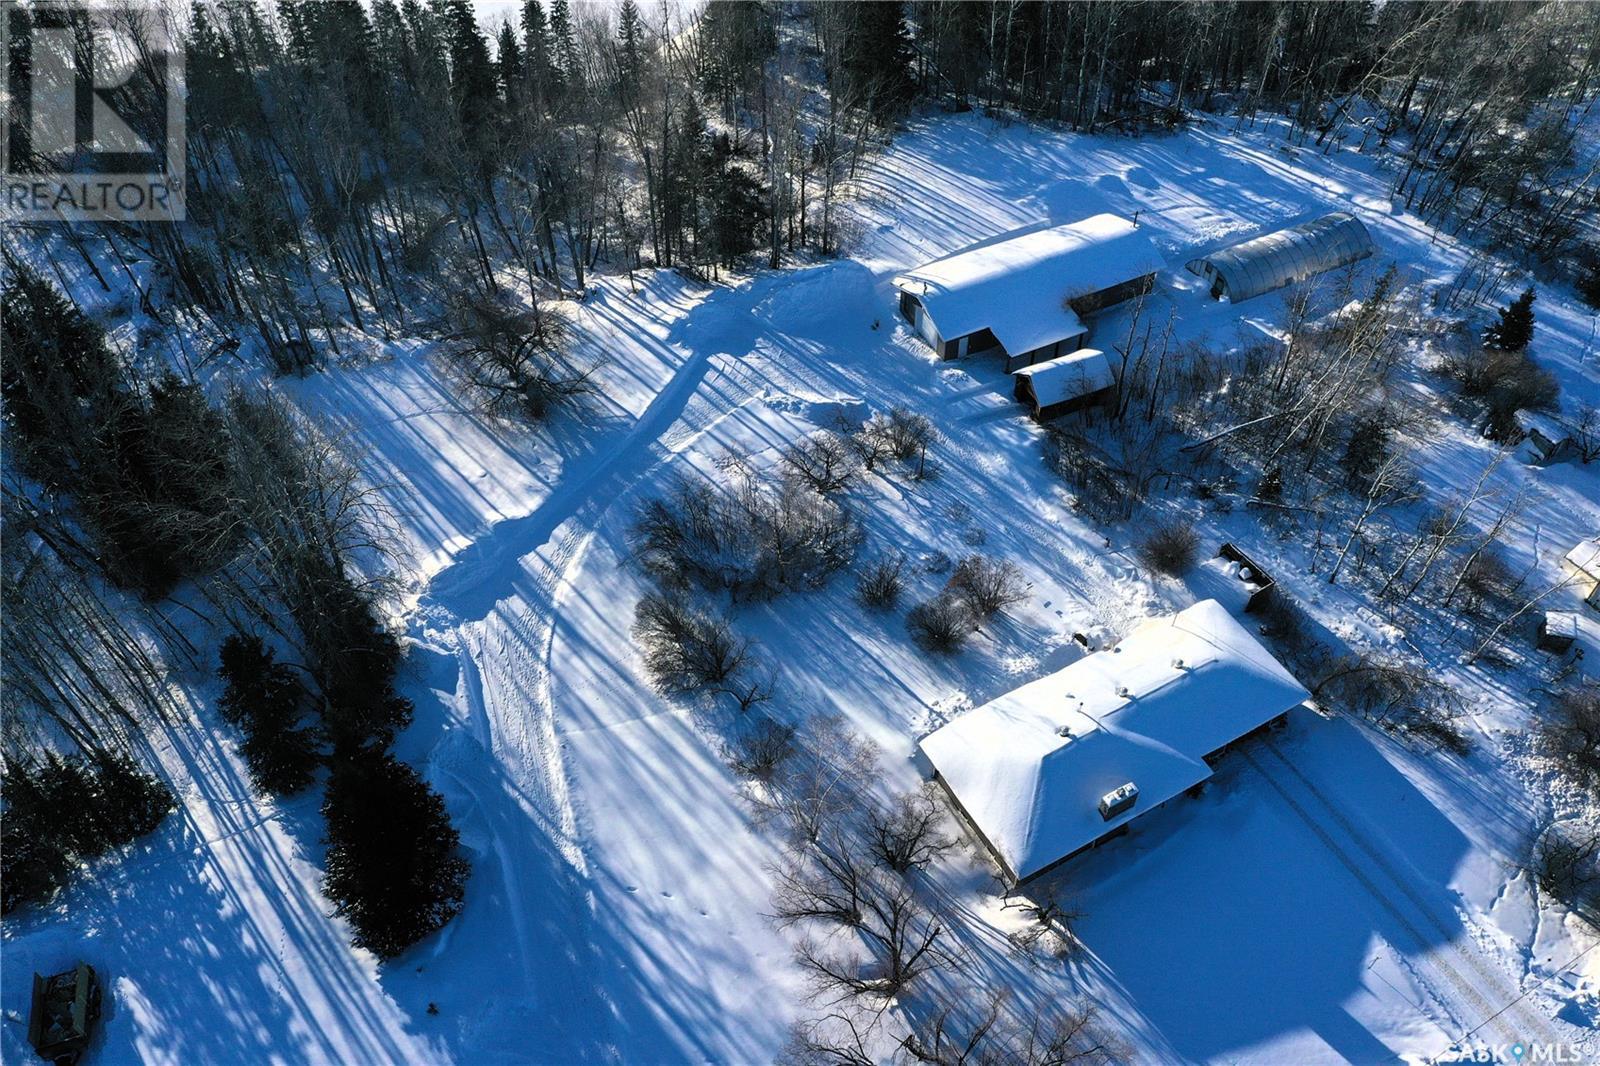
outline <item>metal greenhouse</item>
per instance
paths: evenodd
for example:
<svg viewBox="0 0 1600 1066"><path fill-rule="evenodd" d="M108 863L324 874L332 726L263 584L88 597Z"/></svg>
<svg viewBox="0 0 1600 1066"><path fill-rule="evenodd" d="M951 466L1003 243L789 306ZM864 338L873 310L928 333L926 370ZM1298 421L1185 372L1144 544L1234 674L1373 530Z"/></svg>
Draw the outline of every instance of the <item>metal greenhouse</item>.
<svg viewBox="0 0 1600 1066"><path fill-rule="evenodd" d="M1306 223L1264 235L1209 254L1189 263L1187 268L1209 280L1211 296L1237 303L1369 256L1376 249L1363 223L1349 212L1336 212Z"/></svg>

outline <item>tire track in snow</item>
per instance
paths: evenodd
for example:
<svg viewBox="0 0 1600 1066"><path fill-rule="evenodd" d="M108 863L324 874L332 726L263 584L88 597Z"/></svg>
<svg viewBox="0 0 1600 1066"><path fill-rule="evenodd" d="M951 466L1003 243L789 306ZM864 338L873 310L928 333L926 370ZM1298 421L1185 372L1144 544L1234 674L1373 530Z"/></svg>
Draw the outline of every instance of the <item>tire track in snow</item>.
<svg viewBox="0 0 1600 1066"><path fill-rule="evenodd" d="M1395 861L1369 834L1358 831L1337 803L1324 794L1269 738L1265 746L1321 803L1328 813L1387 876L1391 879L1410 902L1447 941L1451 940L1448 925L1395 867ZM1515 1039L1555 1045L1559 1039L1546 1018L1521 999L1523 991L1519 985L1506 990L1506 975L1486 965L1482 957L1472 952L1454 948L1457 954L1484 982L1484 988L1492 992L1502 1006L1495 1009L1495 1018L1517 1023L1521 1028L1515 1031ZM1486 1016L1477 1022L1479 1029L1490 1020ZM1462 919L1463 930L1469 927Z"/></svg>
<svg viewBox="0 0 1600 1066"><path fill-rule="evenodd" d="M1367 840L1338 809L1268 738L1261 745L1309 791L1324 817L1320 818L1292 796L1285 784L1263 767L1251 749L1242 752L1245 761L1259 774L1324 845L1327 850L1407 934L1421 953L1416 963L1441 974L1478 1014L1469 1024L1458 1018L1436 991L1433 995L1436 1004L1447 1012L1458 1031L1477 1031L1492 1023L1508 1044L1531 1039L1552 1045L1557 1042L1542 1024L1519 1031L1513 1027L1504 1007L1498 1007L1485 998L1485 992L1505 1004L1515 997L1505 994L1504 981L1489 971L1477 957L1460 948L1448 927L1410 887L1406 879L1376 845ZM1369 873L1375 866L1434 932L1434 947L1430 950L1430 939ZM1330 833L1323 819L1335 822L1361 853L1355 856ZM1443 956L1447 953L1478 978L1476 983Z"/></svg>
<svg viewBox="0 0 1600 1066"><path fill-rule="evenodd" d="M412 620L448 629L454 640L471 730L486 758L513 780L518 795L508 808L504 787L443 768L483 812L512 913L513 929L527 987L556 1002L555 1010L575 1029L588 1031L585 1043L609 1061L619 1058L615 1005L595 978L608 971L593 930L599 919L580 828L579 800L571 787L553 694L552 660L560 612L605 514L634 486L759 396L751 395L691 426L682 423L714 364L726 372L738 366L738 358L709 343L688 354L670 382L652 400L640 417L573 480L562 482L531 515L498 523L431 579ZM538 960L550 956L550 948L524 920L521 870L547 865L530 851L529 824L545 829L561 860L559 898L571 951L558 971L537 971ZM514 682L508 685L485 685L481 665L492 662ZM500 698L507 692L527 695L526 701Z"/></svg>

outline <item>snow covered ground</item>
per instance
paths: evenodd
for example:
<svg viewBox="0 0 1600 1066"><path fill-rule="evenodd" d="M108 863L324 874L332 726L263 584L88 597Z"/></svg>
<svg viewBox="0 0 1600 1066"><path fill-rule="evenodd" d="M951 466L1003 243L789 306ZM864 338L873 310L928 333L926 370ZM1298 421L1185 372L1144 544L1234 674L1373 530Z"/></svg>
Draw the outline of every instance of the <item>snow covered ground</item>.
<svg viewBox="0 0 1600 1066"><path fill-rule="evenodd" d="M375 362L277 386L340 427L397 510L412 562L409 693L419 710L399 749L445 796L474 862L465 912L440 934L384 967L354 952L315 886L321 849L314 796L277 808L253 795L207 701L215 689L203 675L185 679L200 710L165 736L156 752L180 788L185 810L123 860L101 863L50 912L6 923L3 1058L22 1062L27 974L90 956L112 985L99 1062L767 1062L808 1007L788 939L765 918L777 841L755 824L702 719L648 689L628 632L643 580L624 560L634 504L676 474L740 455L763 461L806 432L900 404L930 415L944 435L936 480L870 479L851 496L869 532L863 555L984 552L1017 561L1033 584L1031 600L951 660L929 659L909 645L902 615L866 615L850 601L850 581L739 611L738 624L781 669L774 715L839 715L881 745L884 791L915 784L914 740L958 712L1073 660L1075 631L1108 635L1213 594L1203 567L1189 583L1151 579L1127 552L1137 528L1096 529L1074 515L998 365L937 362L894 315L893 273L1003 232L1111 211L1139 218L1168 260L1154 313L1175 309L1181 336L1226 343L1282 321L1281 298L1216 305L1181 267L1198 249L1340 207L1358 213L1409 284L1443 284L1466 262L1465 250L1389 204L1372 160L1349 152L1292 154L1271 137L1210 124L1173 137L1087 138L963 117L923 121L874 163L859 205L860 239L849 257L705 289L673 274L605 279L573 315L582 355L602 360L600 414L545 434L487 425L460 409L420 346L394 344ZM1291 546L1264 543L1249 513L1212 514L1183 499L1211 543L1232 537L1258 545L1287 589L1342 640L1416 647L1474 697L1475 752L1466 758L1411 751L1348 721L1297 711L1287 731L1227 759L1203 796L1175 803L1058 875L1086 949L1077 959L1021 958L1004 937L1017 924L969 847L934 876L987 983L1015 987L1023 1004L1087 997L1136 1061L1370 1062L1437 1055L1450 1046L1595 1045L1600 956L1589 933L1539 906L1521 860L1555 802L1527 756L1526 719L1539 671L1469 672L1437 634L1400 633L1351 593L1313 578ZM1536 484L1535 526L1509 560L1555 582L1563 551L1600 530L1600 469L1506 463L1497 476ZM1600 400L1600 352L1586 349L1592 317L1566 292L1540 293L1537 357L1560 376L1566 398ZM1471 484L1491 450L1456 421L1418 445L1437 491ZM1095 318L1089 342L1114 338L1124 309ZM906 599L929 596L944 578L919 573Z"/></svg>

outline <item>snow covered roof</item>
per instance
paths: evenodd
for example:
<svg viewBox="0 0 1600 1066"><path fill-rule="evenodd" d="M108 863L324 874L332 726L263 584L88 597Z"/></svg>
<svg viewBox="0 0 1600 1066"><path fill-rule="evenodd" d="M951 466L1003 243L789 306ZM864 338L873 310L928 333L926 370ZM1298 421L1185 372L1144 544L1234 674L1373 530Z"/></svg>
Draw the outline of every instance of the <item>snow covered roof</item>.
<svg viewBox="0 0 1600 1066"><path fill-rule="evenodd" d="M1110 387L1114 381L1111 369L1103 351L1086 347L1072 353L1022 368L1015 372L1017 376L1028 379L1037 405L1041 408L1068 401Z"/></svg>
<svg viewBox="0 0 1600 1066"><path fill-rule="evenodd" d="M1098 652L963 715L921 740L922 749L968 815L1016 877L1023 880L1210 776L1204 757L1302 702L1310 694L1218 602L1207 599L1171 617L1147 622L1112 649ZM1098 805L1104 796L1130 781L1138 790L1138 800L1124 812L1103 819Z"/></svg>
<svg viewBox="0 0 1600 1066"><path fill-rule="evenodd" d="M1575 612L1559 611L1547 611L1544 617L1544 629L1547 634L1570 639L1575 639L1579 636L1580 624L1579 616Z"/></svg>
<svg viewBox="0 0 1600 1066"><path fill-rule="evenodd" d="M1065 225L1034 231L984 244L940 259L895 277L894 286L919 298L944 339L954 339L988 328L1011 355L1017 355L1086 332L1079 318L1064 302L1162 270L1165 262L1145 234L1127 219L1105 213Z"/></svg>
<svg viewBox="0 0 1600 1066"><path fill-rule="evenodd" d="M1565 556L1566 562L1581 573L1593 578L1600 579L1600 537L1595 537L1581 542Z"/></svg>
<svg viewBox="0 0 1600 1066"><path fill-rule="evenodd" d="M1270 233L1203 256L1190 266L1199 272L1206 267L1221 275L1225 285L1224 295L1232 302L1239 302L1372 255L1375 247L1364 225L1352 213L1336 212L1303 224Z"/></svg>

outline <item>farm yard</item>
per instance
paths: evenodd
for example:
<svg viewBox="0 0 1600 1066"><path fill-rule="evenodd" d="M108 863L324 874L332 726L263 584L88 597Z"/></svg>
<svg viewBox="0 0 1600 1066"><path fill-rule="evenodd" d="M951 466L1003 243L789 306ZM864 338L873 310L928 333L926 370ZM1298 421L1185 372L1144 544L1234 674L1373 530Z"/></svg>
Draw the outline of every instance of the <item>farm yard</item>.
<svg viewBox="0 0 1600 1066"><path fill-rule="evenodd" d="M397 692L415 705L392 750L441 796L471 865L461 912L391 960L351 948L349 918L335 915L321 888L326 852L316 789L278 800L255 789L241 754L222 737L211 661L173 671L173 713L146 736L145 753L172 785L178 810L119 860L93 863L54 905L6 918L0 1052L26 1062L27 976L92 956L108 1003L93 1062L798 1062L821 1047L858 1046L881 1059L956 1003L952 1032L991 1012L998 1029L1023 1033L1051 1018L1071 1029L1070 1047L1115 1062L1448 1062L1514 1046L1600 1056L1600 933L1540 883L1536 854L1552 823L1585 825L1594 802L1551 767L1537 732L1549 696L1588 682L1600 660L1600 615L1563 557L1600 531L1600 463L1531 461L1527 448L1488 440L1441 362L1523 283L1508 281L1465 300L1483 256L1394 199L1383 158L1331 143L1295 145L1278 120L1199 115L1185 129L1135 139L929 111L862 164L835 257L813 255L776 271L742 266L714 285L683 271L595 272L579 299L553 300L573 363L593 369L581 412L555 415L561 433L491 417L462 401L433 339L350 333L345 355L322 370L262 386L318 422L380 499L401 561L391 603L403 636ZM1280 659L1312 696L1279 728L1252 735L1208 765L1211 775L1015 892L972 826L935 790L920 740L998 697L1110 648L1147 621L1211 600ZM1080 317L1130 402L1162 433L1123 433L1110 407L1038 421L1015 398L1002 356L940 357L901 314L895 279L916 267L1006 235L1112 214L1133 221L1164 262L1148 292ZM936 930L935 962L856 1016L827 967L864 953L801 905L831 873L805 864L831 831L805 813L931 798L931 847L907 876L905 934ZM1337 490L1239 425L1259 416L1235 374L1272 375L1280 353L1389 299L1388 449ZM1256 235L1349 211L1375 247L1368 258L1238 303L1215 299L1185 263ZM754 507L794 507L833 538L764 586L745 571L738 531L696 557L674 514L707 484ZM1562 411L1600 404L1597 315L1568 285L1540 283L1530 353L1559 385ZM652 633L725 622L734 667L692 685ZM1458 548L1493 536L1504 587L1477 614L1445 606ZM122 284L79 301L122 344L159 329ZM940 630L938 612L977 569L1005 587L994 608ZM797 503L781 495L782 473L835 459L849 475ZM1407 698L1339 684L1339 671L1404 663ZM1141 488L1098 497L1076 456L1094 447ZM1249 611L1240 562L1217 557L1224 543L1271 575L1276 611ZM1545 611L1572 612L1574 640L1559 654L1535 647ZM1459 522L1450 552L1426 582L1421 559L1441 515ZM213 363L208 387L260 383L242 362ZM1150 548L1151 531L1181 529L1190 542L1171 563ZM1437 721L1377 705L1428 702L1416 693L1448 690ZM864 462L826 443L883 433ZM1383 480L1388 464L1405 459L1410 481ZM176 630L199 631L176 607L163 616ZM894 585L874 606L867 574Z"/></svg>

